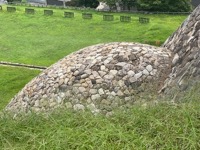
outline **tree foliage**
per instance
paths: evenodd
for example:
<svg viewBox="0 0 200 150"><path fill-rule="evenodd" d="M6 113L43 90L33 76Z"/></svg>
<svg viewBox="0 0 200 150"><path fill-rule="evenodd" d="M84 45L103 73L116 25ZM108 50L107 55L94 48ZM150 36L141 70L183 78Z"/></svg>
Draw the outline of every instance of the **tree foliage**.
<svg viewBox="0 0 200 150"><path fill-rule="evenodd" d="M155 11L176 12L187 12L191 10L191 0L137 0L137 6L138 10Z"/></svg>
<svg viewBox="0 0 200 150"><path fill-rule="evenodd" d="M112 8L116 6L116 3L118 3L123 7L121 8L126 8L130 9L132 7L137 7L138 10L153 11L162 11L169 12L167 11L174 12L187 12L191 10L191 0L101 0L99 1L105 2Z"/></svg>
<svg viewBox="0 0 200 150"><path fill-rule="evenodd" d="M71 0L71 1L66 3L67 6L81 7L85 7L96 8L99 4L98 0Z"/></svg>
<svg viewBox="0 0 200 150"><path fill-rule="evenodd" d="M117 3L121 0L99 0L100 2L104 2L112 9L116 9L116 3Z"/></svg>
<svg viewBox="0 0 200 150"><path fill-rule="evenodd" d="M136 7L137 1L138 0L121 0L122 5L125 9L127 7L129 9L132 7Z"/></svg>
<svg viewBox="0 0 200 150"><path fill-rule="evenodd" d="M7 0L8 3L12 3L17 2L19 3L23 1L21 0Z"/></svg>
<svg viewBox="0 0 200 150"><path fill-rule="evenodd" d="M137 0L100 0L98 1L104 2L108 5L109 5L110 8L112 8L116 9L116 3L118 3L122 8L126 8L129 9L134 6L136 6Z"/></svg>

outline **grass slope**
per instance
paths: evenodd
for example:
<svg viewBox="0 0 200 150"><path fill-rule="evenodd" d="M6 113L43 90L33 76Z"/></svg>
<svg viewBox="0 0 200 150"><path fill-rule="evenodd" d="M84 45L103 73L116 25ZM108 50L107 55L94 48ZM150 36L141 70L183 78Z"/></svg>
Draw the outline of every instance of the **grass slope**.
<svg viewBox="0 0 200 150"><path fill-rule="evenodd" d="M17 62L22 63L48 66L54 63L68 54L81 48L99 43L116 41L145 42L155 44L155 41L159 41L164 42L168 36L172 34L186 17L187 16L169 15L150 15L130 14L114 13L115 19L114 21L103 21L102 17L103 13L92 11L93 15L93 20L86 20L82 19L82 11L72 10L65 10L75 12L75 18L72 19L63 17L64 10L54 9L55 14L52 16L44 16L43 13L44 8L36 8L36 15L28 15L24 13L25 7L17 6L17 13L9 13L5 11L5 5L2 11L0 13L0 30L3 31L0 35L0 60L3 61ZM128 15L132 17L132 23L123 23L119 21L120 15ZM150 17L150 24L141 24L137 21L139 16Z"/></svg>
<svg viewBox="0 0 200 150"><path fill-rule="evenodd" d="M40 71L36 70L32 70L19 68L8 67L0 66L0 110L2 110L8 103L11 98L27 83L34 77L39 74Z"/></svg>
<svg viewBox="0 0 200 150"><path fill-rule="evenodd" d="M91 150L95 149L100 150L139 150L146 149L151 150L160 149L158 150L175 149L180 150L196 149L200 149L200 107L199 103L192 102L185 105L181 104L177 106L162 104L152 107L144 109L136 106L130 110L122 112L120 111L107 119L105 116L94 116L87 112L83 113L73 112L64 112L55 113L47 117L40 115L30 115L17 120L13 120L5 116L0 120L0 148L5 149L25 150L28 149L54 149L58 150L62 149L71 150L75 149L84 150Z"/></svg>

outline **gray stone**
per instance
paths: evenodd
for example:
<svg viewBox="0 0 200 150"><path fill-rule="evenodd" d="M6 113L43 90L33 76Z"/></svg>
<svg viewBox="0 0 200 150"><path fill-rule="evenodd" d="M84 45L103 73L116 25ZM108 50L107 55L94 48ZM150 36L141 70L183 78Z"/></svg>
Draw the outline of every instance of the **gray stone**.
<svg viewBox="0 0 200 150"><path fill-rule="evenodd" d="M97 71L93 71L92 73L94 77L95 78L99 78L99 75Z"/></svg>
<svg viewBox="0 0 200 150"><path fill-rule="evenodd" d="M123 96L124 95L122 91L120 90L118 90L117 93L118 96Z"/></svg>
<svg viewBox="0 0 200 150"><path fill-rule="evenodd" d="M105 75L104 78L108 80L111 80L115 77L112 75Z"/></svg>
<svg viewBox="0 0 200 150"><path fill-rule="evenodd" d="M116 70L110 70L110 74L114 75L115 76L116 75L118 71Z"/></svg>
<svg viewBox="0 0 200 150"><path fill-rule="evenodd" d="M101 95L105 94L103 89L101 87L98 91L99 94Z"/></svg>
<svg viewBox="0 0 200 150"><path fill-rule="evenodd" d="M108 99L103 99L101 102L101 104L106 105L110 105L111 103L112 102Z"/></svg>
<svg viewBox="0 0 200 150"><path fill-rule="evenodd" d="M103 64L100 69L101 69L103 72L106 68Z"/></svg>
<svg viewBox="0 0 200 150"><path fill-rule="evenodd" d="M59 85L62 85L64 83L64 79L60 79L59 81Z"/></svg>
<svg viewBox="0 0 200 150"><path fill-rule="evenodd" d="M79 91L82 93L86 91L86 88L83 87L79 87Z"/></svg>
<svg viewBox="0 0 200 150"><path fill-rule="evenodd" d="M70 102L66 102L68 103L65 103L66 108L70 109L73 108L72 104Z"/></svg>
<svg viewBox="0 0 200 150"><path fill-rule="evenodd" d="M35 103L34 107L39 107L40 105L40 104L39 100L36 100Z"/></svg>
<svg viewBox="0 0 200 150"><path fill-rule="evenodd" d="M150 72L154 69L153 68L151 65L147 65L146 68L148 72Z"/></svg>
<svg viewBox="0 0 200 150"><path fill-rule="evenodd" d="M124 62L120 62L115 65L118 66L122 67L126 65L128 63Z"/></svg>
<svg viewBox="0 0 200 150"><path fill-rule="evenodd" d="M106 117L109 117L113 115L113 112L107 112L106 115Z"/></svg>
<svg viewBox="0 0 200 150"><path fill-rule="evenodd" d="M75 104L73 107L74 110L77 111L84 111L85 109L85 107L81 104Z"/></svg>
<svg viewBox="0 0 200 150"><path fill-rule="evenodd" d="M129 77L133 77L135 74L135 72L131 70L129 71L127 72L129 73L127 73Z"/></svg>
<svg viewBox="0 0 200 150"><path fill-rule="evenodd" d="M80 76L82 77L80 78L84 79L88 77L90 75L86 74L84 74Z"/></svg>
<svg viewBox="0 0 200 150"><path fill-rule="evenodd" d="M62 100L58 95L56 99L57 100L57 104L61 104L62 102Z"/></svg>
<svg viewBox="0 0 200 150"><path fill-rule="evenodd" d="M94 94L96 95L92 95L91 98L93 101L100 99L100 95L98 94Z"/></svg>
<svg viewBox="0 0 200 150"><path fill-rule="evenodd" d="M119 86L122 87L125 85L123 80L119 80L118 83Z"/></svg>
<svg viewBox="0 0 200 150"><path fill-rule="evenodd" d="M74 76L76 76L80 73L79 72L77 69L74 73Z"/></svg>
<svg viewBox="0 0 200 150"><path fill-rule="evenodd" d="M96 107L95 104L92 103L87 106L87 107L92 113L96 115L97 114L100 112Z"/></svg>
<svg viewBox="0 0 200 150"><path fill-rule="evenodd" d="M98 72L100 75L102 77L107 74L106 72L102 71L98 71Z"/></svg>
<svg viewBox="0 0 200 150"><path fill-rule="evenodd" d="M97 89L91 89L90 88L89 93L93 95L97 94Z"/></svg>
<svg viewBox="0 0 200 150"><path fill-rule="evenodd" d="M84 71L86 74L90 75L92 73L91 69L88 69Z"/></svg>
<svg viewBox="0 0 200 150"><path fill-rule="evenodd" d="M131 97L125 97L125 101L126 103L130 101L131 101Z"/></svg>
<svg viewBox="0 0 200 150"><path fill-rule="evenodd" d="M83 84L82 82L82 87L87 88L88 86L88 84L84 82Z"/></svg>
<svg viewBox="0 0 200 150"><path fill-rule="evenodd" d="M143 74L147 76L149 75L149 72L145 69L144 71L143 69Z"/></svg>
<svg viewBox="0 0 200 150"><path fill-rule="evenodd" d="M97 79L96 82L98 84L102 84L104 80L102 79Z"/></svg>
<svg viewBox="0 0 200 150"><path fill-rule="evenodd" d="M172 65L174 65L178 62L179 58L178 54L176 53L172 61Z"/></svg>
<svg viewBox="0 0 200 150"><path fill-rule="evenodd" d="M110 59L106 59L104 62L104 65L109 64L111 60Z"/></svg>
<svg viewBox="0 0 200 150"><path fill-rule="evenodd" d="M50 108L54 108L57 104L56 102L53 102L49 104Z"/></svg>
<svg viewBox="0 0 200 150"><path fill-rule="evenodd" d="M138 80L134 77L130 77L132 78L129 78L129 81L132 83L136 82Z"/></svg>
<svg viewBox="0 0 200 150"><path fill-rule="evenodd" d="M142 76L142 72L138 72L140 73L137 73L133 76L137 79L138 79Z"/></svg>

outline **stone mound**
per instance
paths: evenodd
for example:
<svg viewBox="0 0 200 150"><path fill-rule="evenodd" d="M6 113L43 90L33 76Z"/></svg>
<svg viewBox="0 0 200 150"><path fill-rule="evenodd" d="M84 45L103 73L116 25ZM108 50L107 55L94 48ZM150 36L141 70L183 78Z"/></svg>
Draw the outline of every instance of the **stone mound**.
<svg viewBox="0 0 200 150"><path fill-rule="evenodd" d="M93 113L102 112L106 113L117 107L127 107L132 105L136 100L135 95L140 93L139 89L142 85L145 89L145 83L156 81L158 83L164 79L170 67L171 61L170 56L170 51L165 48L161 48L143 44L122 42L117 42L115 43L101 44L85 48L69 55L64 58L44 71L25 86L11 101L5 109L17 112L42 111L48 111L58 107L64 107L69 109L80 110L90 109Z"/></svg>
<svg viewBox="0 0 200 150"><path fill-rule="evenodd" d="M69 55L47 69L25 86L11 101L5 109L17 112L42 111L48 111L60 107L70 108L76 110L82 110L89 109L94 113L103 112L108 113L115 108L122 107L128 107L132 105L138 100L136 96L140 96L141 89L148 91L151 84L151 88L162 85L161 92L168 96L176 97L177 93L184 91L199 81L200 77L200 6L198 6L188 18L172 36L160 48L144 44L121 42L123 43L115 43L101 44L85 48Z"/></svg>
<svg viewBox="0 0 200 150"><path fill-rule="evenodd" d="M161 91L162 91L167 95L175 98L177 94L181 92L183 95L182 91L184 91L195 84L196 83L200 81L200 27L200 4L185 21L173 35L165 42L163 46L171 51L173 57L172 62L172 71L165 82L165 86L163 87Z"/></svg>

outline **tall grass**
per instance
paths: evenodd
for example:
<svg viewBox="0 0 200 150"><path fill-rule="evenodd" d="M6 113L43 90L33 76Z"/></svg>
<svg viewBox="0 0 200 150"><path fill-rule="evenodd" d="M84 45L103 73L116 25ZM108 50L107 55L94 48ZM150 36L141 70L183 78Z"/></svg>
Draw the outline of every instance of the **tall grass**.
<svg viewBox="0 0 200 150"><path fill-rule="evenodd" d="M152 150L157 149L175 149L179 150L198 149L200 148L200 107L199 103L191 103L186 105L182 104L175 106L166 104L162 104L152 107L144 108L136 106L129 110L116 112L113 116L107 118L104 116L99 115L95 116L88 112L72 112L65 110L49 115L51 116L37 115L33 114L22 118L14 119L5 116L1 118L0 125L0 147L3 149L14 149L18 150L35 149L77 149L84 150L86 149L91 150L95 149L99 150L110 149L114 150L152 149Z"/></svg>

